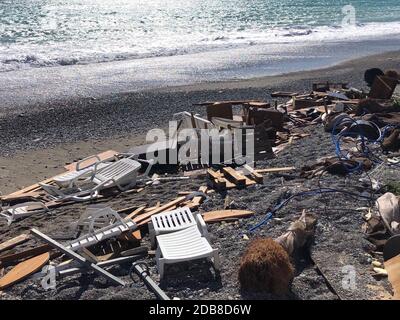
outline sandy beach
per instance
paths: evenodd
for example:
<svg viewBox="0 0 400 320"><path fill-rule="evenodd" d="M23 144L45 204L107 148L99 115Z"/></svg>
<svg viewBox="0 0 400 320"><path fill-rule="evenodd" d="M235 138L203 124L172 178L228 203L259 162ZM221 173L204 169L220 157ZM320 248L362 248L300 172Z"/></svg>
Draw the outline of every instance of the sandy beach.
<svg viewBox="0 0 400 320"><path fill-rule="evenodd" d="M5 194L62 172L65 164L108 149L124 151L135 145L145 144L145 134L150 128L165 128L174 113L186 110L205 115L204 107L194 107L194 103L217 100L259 99L271 101L270 93L275 90L294 91L307 91L315 81L344 81L357 88L365 87L362 75L367 68L398 69L400 65L400 50L353 60L327 68L238 81L208 82L198 84L110 94L99 97L69 98L50 103L34 103L30 105L4 106L0 108L0 191ZM211 280L207 266L202 263L186 266L179 276L175 276L171 267L171 275L160 286L172 297L195 299L244 299L251 298L274 299L338 299L313 263L304 258L296 262L296 276L289 295L279 297L266 295L252 297L239 291L237 280L237 263L246 245L246 241L239 236L261 219L267 210L279 200L281 193L301 185L311 187L316 181L307 181L294 173L285 175L269 175L266 184L242 190L230 190L228 196L235 200L234 208L255 210L256 216L231 223L209 225L213 242L220 250L223 263L220 280ZM369 273L370 261L364 250L370 246L361 231L362 217L354 208L365 206L367 202L342 195L332 198L320 197L293 202L283 210L269 226L261 229L257 235L272 237L280 235L305 207L321 214L314 247L314 260L326 262L326 267L332 271L330 280L340 286L340 274L335 276L336 268L348 264L356 265L359 288L353 292L340 291L341 298L358 299L379 299L390 295L389 283L384 279L378 281ZM39 285L30 279L0 294L1 299L153 299L152 295L144 288L124 288L110 287L94 276L82 276L76 275L63 280L61 285L51 293L44 291ZM260 167L300 166L313 163L317 158L335 154L329 134L325 133L321 126L310 126L304 130L311 135L302 139L273 159L260 162ZM73 223L85 209L83 205L77 204L55 210L51 217L43 215L15 223L9 228L4 224L0 226L0 242L34 226L49 234L58 235L61 229L67 233ZM106 202L115 209L146 203L153 204L174 199L178 191L193 191L206 181L202 178L179 182L167 182L155 187L149 187L139 194L121 194ZM222 206L225 196L217 195L201 207L201 211L214 210ZM321 180L326 185L342 187L345 181L328 175ZM114 274L125 278L128 266L123 265L112 268ZM146 258L156 278L154 259ZM195 280L191 276L192 268L200 268ZM351 178L346 181L347 185L354 183ZM329 261L342 261L340 266L334 263ZM26 247L35 245L29 242Z"/></svg>

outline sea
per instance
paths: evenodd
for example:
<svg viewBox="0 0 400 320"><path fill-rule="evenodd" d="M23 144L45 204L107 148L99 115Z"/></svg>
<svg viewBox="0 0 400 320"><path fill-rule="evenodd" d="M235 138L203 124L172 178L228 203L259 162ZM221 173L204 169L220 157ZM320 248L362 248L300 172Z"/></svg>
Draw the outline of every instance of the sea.
<svg viewBox="0 0 400 320"><path fill-rule="evenodd" d="M255 46L274 47L280 45L301 44L305 46L317 45L325 42L356 41L381 37L389 37L400 33L400 0L394 0L273 0L0 0L0 73L27 68L35 68L116 61L212 52L239 48L248 49Z"/></svg>
<svg viewBox="0 0 400 320"><path fill-rule="evenodd" d="M0 107L44 102L55 98L86 97L95 97L117 93L219 81L234 81L326 67L356 58L400 49L400 0L178 0L0 0Z"/></svg>

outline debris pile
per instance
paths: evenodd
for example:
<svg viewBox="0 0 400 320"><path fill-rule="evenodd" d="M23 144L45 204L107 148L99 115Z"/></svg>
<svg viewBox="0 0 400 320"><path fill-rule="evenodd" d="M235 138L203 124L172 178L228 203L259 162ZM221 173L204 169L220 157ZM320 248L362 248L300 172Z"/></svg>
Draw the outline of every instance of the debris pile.
<svg viewBox="0 0 400 320"><path fill-rule="evenodd" d="M399 268L400 243L387 239L400 233L399 188L391 186L380 179L380 173L400 166L400 100L393 96L399 80L397 73L369 70L364 77L371 88L369 93L350 87L345 83L314 83L311 92L275 92L271 94L272 101L249 100L237 101L210 101L197 104L205 107L205 117L186 111L173 116L177 126L165 140L131 148L125 154L111 150L67 164L63 173L2 197L0 217L11 229L23 219L31 219L44 214L51 221L53 210L81 206L84 211L71 228L73 234L61 229L57 236L43 233L33 220L30 233L23 233L0 243L0 290L5 290L26 279L39 280L46 290L55 289L54 281L76 273L93 272L106 279L112 285L125 286L128 280L109 272L107 267L133 262L128 275L132 281L143 281L157 298L166 300L170 298L159 286L144 258L149 258L157 267L160 283L169 275L172 268L166 269L166 265L176 265L206 258L212 262L216 279L225 264L219 248L214 245L210 225L235 222L245 219L255 223L246 234L237 234L238 238L247 239L275 219L277 212L294 199L343 193L375 201L375 206L366 207L364 232L374 246L373 251L378 254L389 244L399 250L385 261L386 273L378 259L374 262L375 274L388 275L398 298L398 276L392 276ZM312 249L318 213L304 210L299 220L289 222L288 231L274 240L270 237L256 237L246 248L238 268L239 282L243 291L259 291L280 294L288 292L297 271L295 257ZM286 190L267 212L256 212L249 201L246 208L231 201L224 206L210 210L207 204L212 197L227 198L228 191L239 193L246 189L263 187L267 174L291 174L306 180L328 175L356 176L361 185L351 190L320 186L309 189L305 183L299 190ZM258 167L259 163L266 163L311 134L304 129L311 126L323 127L332 138L332 154L300 167ZM198 184L193 191L177 191L169 197L170 201L154 204L139 202L117 210L106 203L112 199L121 195L127 199L133 195L143 193L165 183L183 180ZM20 245L27 242L36 244L18 250ZM392 191L377 197L390 187ZM188 148L188 143L196 145L194 149Z"/></svg>

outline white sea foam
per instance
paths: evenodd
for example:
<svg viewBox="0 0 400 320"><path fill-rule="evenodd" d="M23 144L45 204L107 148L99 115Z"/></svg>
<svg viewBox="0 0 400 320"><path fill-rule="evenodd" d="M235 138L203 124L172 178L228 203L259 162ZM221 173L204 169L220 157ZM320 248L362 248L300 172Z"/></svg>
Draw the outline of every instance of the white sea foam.
<svg viewBox="0 0 400 320"><path fill-rule="evenodd" d="M138 59L156 56L167 56L187 54L199 52L210 52L223 49L236 48L257 45L301 43L305 46L323 42L342 42L374 39L384 37L389 38L400 33L400 22L382 22L380 23L369 23L343 28L339 26L295 27L283 27L269 28L265 30L248 28L233 31L205 32L191 32L184 34L167 32L142 38L140 37L128 39L120 38L110 39L106 42L93 39L89 40L85 39L61 42L39 42L9 43L5 45L0 45L0 72L10 71L36 67L66 66L71 65L96 63L120 60Z"/></svg>

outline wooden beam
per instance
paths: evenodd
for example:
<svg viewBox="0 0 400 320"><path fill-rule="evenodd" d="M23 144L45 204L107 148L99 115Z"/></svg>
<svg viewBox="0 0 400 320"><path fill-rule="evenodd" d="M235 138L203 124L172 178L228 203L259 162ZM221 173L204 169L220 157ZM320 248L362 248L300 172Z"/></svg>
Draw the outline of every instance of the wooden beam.
<svg viewBox="0 0 400 320"><path fill-rule="evenodd" d="M52 239L46 235L37 230L32 227L31 233L35 236L44 241L56 249L57 249L76 261L83 266L91 268L95 272L100 275L104 277L115 284L124 286L126 284L122 280L103 269L95 264L90 262L75 252L65 247L56 241Z"/></svg>
<svg viewBox="0 0 400 320"><path fill-rule="evenodd" d="M263 183L263 176L259 173L253 168L247 164L243 165L244 169L248 171L250 175L254 178L255 181L261 184Z"/></svg>
<svg viewBox="0 0 400 320"><path fill-rule="evenodd" d="M212 179L211 180L216 187L220 189L225 189L226 187L226 180L225 182L221 175L221 174L211 169L208 169L207 172L208 176Z"/></svg>
<svg viewBox="0 0 400 320"><path fill-rule="evenodd" d="M30 238L29 234L22 234L18 236L4 242L0 244L0 252L10 249L20 244L29 240Z"/></svg>
<svg viewBox="0 0 400 320"><path fill-rule="evenodd" d="M243 186L246 185L246 177L241 174L234 169L230 167L224 167L223 166L222 171L228 178L232 179L235 184L239 186Z"/></svg>
<svg viewBox="0 0 400 320"><path fill-rule="evenodd" d="M203 218L205 222L210 223L215 222L219 222L225 220L237 219L240 218L247 217L254 214L254 212L253 211L245 210L216 210L218 211L213 211L202 213Z"/></svg>
<svg viewBox="0 0 400 320"><path fill-rule="evenodd" d="M139 215L145 211L146 206L141 206L125 217L125 220L132 219L138 215Z"/></svg>

